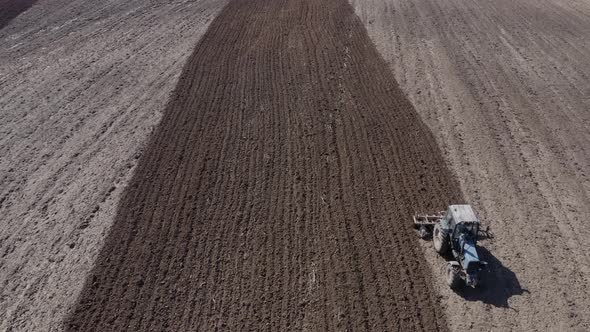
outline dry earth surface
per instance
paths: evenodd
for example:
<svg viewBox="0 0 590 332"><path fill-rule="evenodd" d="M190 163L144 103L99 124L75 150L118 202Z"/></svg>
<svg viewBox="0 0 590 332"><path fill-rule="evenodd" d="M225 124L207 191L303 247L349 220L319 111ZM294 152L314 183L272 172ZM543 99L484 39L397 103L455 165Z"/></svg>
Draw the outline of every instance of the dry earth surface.
<svg viewBox="0 0 590 332"><path fill-rule="evenodd" d="M445 158L459 178L463 192L479 211L484 222L492 227L495 238L481 243L491 254L486 255L493 263L487 284L481 291L453 293L443 284L443 260L436 257L428 243L424 249L439 285L451 330L504 331L588 331L590 327L590 230L586 222L590 219L590 154L590 2L551 0L473 0L350 0L380 52L388 62L402 88L435 135L445 154Z"/></svg>
<svg viewBox="0 0 590 332"><path fill-rule="evenodd" d="M143 145L157 123L186 59L214 16L225 4L224 0L176 1L72 1L52 0L40 1L20 16L16 7L31 2L2 0L0 4L0 27L8 22L0 32L0 225L0 331L43 331L59 329L59 324L79 293L112 222L119 197L129 178ZM7 8L16 9L9 18Z"/></svg>
<svg viewBox="0 0 590 332"><path fill-rule="evenodd" d="M67 326L73 331L110 330L168 331L302 331L431 331L448 329L434 294L429 270L408 217L417 209L433 209L461 199L459 188L444 162L435 140L398 87L385 61L381 58L347 0L238 0L230 2L213 22L189 60L162 121L144 153L123 199L113 227Z"/></svg>
<svg viewBox="0 0 590 332"><path fill-rule="evenodd" d="M124 3L42 0L23 13L34 1L0 1L0 223L0 330L56 330L78 295L116 216L119 199L124 198L115 226L70 320L71 328L82 327L86 319L101 326L140 327L155 329L182 327L330 329L442 328L446 322L439 307L442 303L451 330L585 331L589 329L590 235L583 222L589 218L590 64L590 4L586 1L350 0L368 33L422 119L428 124L460 184L455 185L430 134L420 123L349 9L336 0L326 1L323 7L308 1L252 1L249 7L234 1L232 19L208 34L211 50L197 48L163 120L144 156L130 188L123 194L152 127L157 124L187 56L226 1L169 2L132 0ZM461 200L460 188L496 235L482 243L492 269L482 290L453 293L442 283L444 261L435 256L428 242L422 245L429 265L424 264L406 221L415 210L439 210L449 201ZM440 290L440 300L428 294ZM409 132L416 145L407 144Z"/></svg>

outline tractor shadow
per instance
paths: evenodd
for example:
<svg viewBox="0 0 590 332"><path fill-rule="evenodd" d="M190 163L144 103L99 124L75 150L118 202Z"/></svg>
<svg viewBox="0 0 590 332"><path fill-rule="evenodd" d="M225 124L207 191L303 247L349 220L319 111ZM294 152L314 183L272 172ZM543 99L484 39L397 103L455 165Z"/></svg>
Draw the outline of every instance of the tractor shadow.
<svg viewBox="0 0 590 332"><path fill-rule="evenodd" d="M481 259L488 263L487 267L481 273L480 284L475 289L470 287L464 286L457 290L455 292L466 300L471 301L478 301L498 307L505 308L509 308L508 299L516 295L521 295L530 291L522 288L518 279L515 273L505 266L489 251L485 247L478 246L477 249Z"/></svg>

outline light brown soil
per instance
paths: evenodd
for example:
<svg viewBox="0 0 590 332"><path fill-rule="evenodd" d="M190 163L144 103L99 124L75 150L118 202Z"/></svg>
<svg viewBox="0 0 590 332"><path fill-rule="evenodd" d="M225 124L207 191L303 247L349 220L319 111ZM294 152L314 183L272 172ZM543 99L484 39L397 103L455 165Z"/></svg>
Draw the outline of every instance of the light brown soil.
<svg viewBox="0 0 590 332"><path fill-rule="evenodd" d="M192 2L144 1L78 1L44 0L15 18L0 31L0 226L0 331L40 331L55 330L80 291L111 224L119 197L129 178L146 138L157 123L187 57L215 14L226 2L204 0Z"/></svg>
<svg viewBox="0 0 590 332"><path fill-rule="evenodd" d="M73 331L110 330L161 331L217 330L240 331L362 331L446 331L446 323L433 293L431 277L409 218L415 209L433 209L461 199L458 187L445 165L434 139L402 93L387 66L370 41L360 21L346 0L232 0L216 19L191 56L160 126L156 131L121 202L119 214L68 324Z"/></svg>
<svg viewBox="0 0 590 332"><path fill-rule="evenodd" d="M443 261L435 256L431 247L425 244L425 252L433 267L451 328L455 330L586 331L590 329L590 230L587 225L590 215L590 98L590 5L587 1L487 0L462 1L456 0L351 0L380 52L389 62L400 85L434 133L449 163L459 177L463 191L479 211L484 222L492 227L495 238L481 243L493 254L493 271L485 287L479 292L452 293L442 282Z"/></svg>
<svg viewBox="0 0 590 332"><path fill-rule="evenodd" d="M442 280L444 261L437 257L428 243L423 245L451 330L590 331L590 255L587 251L590 239L585 223L590 217L589 195L590 87L590 6L587 1L479 0L350 0L377 47L426 124L432 129L446 160L458 176L461 189L479 211L485 223L492 226L496 238L482 242L492 270L481 291L451 293ZM0 330L56 330L80 290L113 221L115 209L152 127L157 124L184 62L211 19L226 2L222 0L193 2L135 1L119 2L44 0L23 13L24 6L0 20L0 90L0 318ZM264 203L293 200L290 217L299 221L293 228L313 239L332 230L335 240L351 231L345 227L326 229L305 228L300 221L326 218L326 201L340 206L329 218L338 218L359 207L366 218L380 211L367 229L378 238L390 236L384 221L406 222L415 209L438 210L445 204L440 197L412 196L415 204L397 212L386 204L407 199L368 181L366 193L353 186L330 197L318 193L334 179L312 186L319 171L314 168L300 174L301 184L282 196L257 197L241 188L236 193ZM295 265L294 290L303 290L302 308L290 310L288 317L312 317L306 321L288 320L298 328L311 328L322 319L314 311L323 304L309 301L320 280L331 280L337 291L318 295L345 304L326 314L323 327L344 328L377 321L386 322L368 327L381 330L399 314L395 311L361 316L360 320L336 319L346 313L363 313L365 308L398 301L395 286L373 296L366 307L346 302L369 292L358 288L359 275L371 280L364 270L334 269L335 279L324 279L317 271L326 265ZM221 286L241 283L235 279L219 280L219 288L190 289L216 299L200 308L211 315L186 326L230 321L218 311L227 304L215 301L228 296ZM316 128L311 116L294 122L303 133L295 155L314 156L302 142L316 142L318 132L339 127ZM387 259L400 248L393 239L385 244L372 243L358 252L380 246L384 265L373 264L380 276L397 270ZM263 149L262 132L253 131L266 109L248 115L241 131ZM314 242L294 242L287 236L273 239L293 252L310 252ZM278 261L286 251L242 257L265 267L262 256ZM269 163L278 155L256 152L254 164ZM277 227L267 221L245 235L262 234ZM258 310L259 320L280 322L286 328L286 321ZM387 173L388 164L376 163L372 175ZM410 315L399 318L409 327L419 320ZM241 273L255 275L270 270L254 267ZM294 293L278 303L293 303L301 296ZM267 273L263 282L270 287L278 279ZM347 206L356 195L365 195L366 201ZM348 110L343 119L365 122ZM266 207L261 203L250 208L258 216ZM339 179L355 169L340 166ZM255 173L244 180L262 186ZM375 137L356 137L363 145ZM297 112L312 112L295 102ZM326 154L327 164L341 159ZM235 214L234 222L252 218ZM253 308L260 303L245 302L241 305ZM424 294L408 301L419 304ZM397 178L395 171L389 171L388 180ZM277 269L276 276L293 272ZM224 202L226 196L215 196L216 202ZM265 312L284 312L276 306ZM295 165L311 165L304 158ZM272 182L276 189L288 182ZM315 211L314 215L303 214L305 208ZM265 293L261 287L246 292ZM295 176L288 168L284 179ZM346 242L331 242L334 249ZM222 253L219 244L211 252ZM203 234L215 244L218 239ZM225 275L221 269L212 278ZM301 44L290 44L289 52Z"/></svg>

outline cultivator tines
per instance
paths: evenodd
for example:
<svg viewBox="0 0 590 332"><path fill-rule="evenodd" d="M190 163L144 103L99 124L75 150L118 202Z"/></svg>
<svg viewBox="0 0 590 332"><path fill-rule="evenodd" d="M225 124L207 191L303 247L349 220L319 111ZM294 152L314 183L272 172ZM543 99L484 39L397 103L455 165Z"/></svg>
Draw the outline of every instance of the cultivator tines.
<svg viewBox="0 0 590 332"><path fill-rule="evenodd" d="M417 227L425 225L426 226L432 226L438 222L438 221L444 217L444 212L439 213L431 215L425 214L417 214L413 216L413 219L414 223Z"/></svg>
<svg viewBox="0 0 590 332"><path fill-rule="evenodd" d="M420 238L424 239L430 236L435 224L439 222L444 216L444 211L437 214L415 214L413 217L414 227L418 229Z"/></svg>

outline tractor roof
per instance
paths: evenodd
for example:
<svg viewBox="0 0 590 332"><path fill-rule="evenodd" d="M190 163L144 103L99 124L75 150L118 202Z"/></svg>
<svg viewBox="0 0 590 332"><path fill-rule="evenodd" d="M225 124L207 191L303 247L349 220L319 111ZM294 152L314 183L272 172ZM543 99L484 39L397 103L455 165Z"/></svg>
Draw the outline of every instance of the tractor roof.
<svg viewBox="0 0 590 332"><path fill-rule="evenodd" d="M465 204L463 205L450 205L448 211L451 215L455 223L468 222L479 222L479 221L472 208L470 205Z"/></svg>

